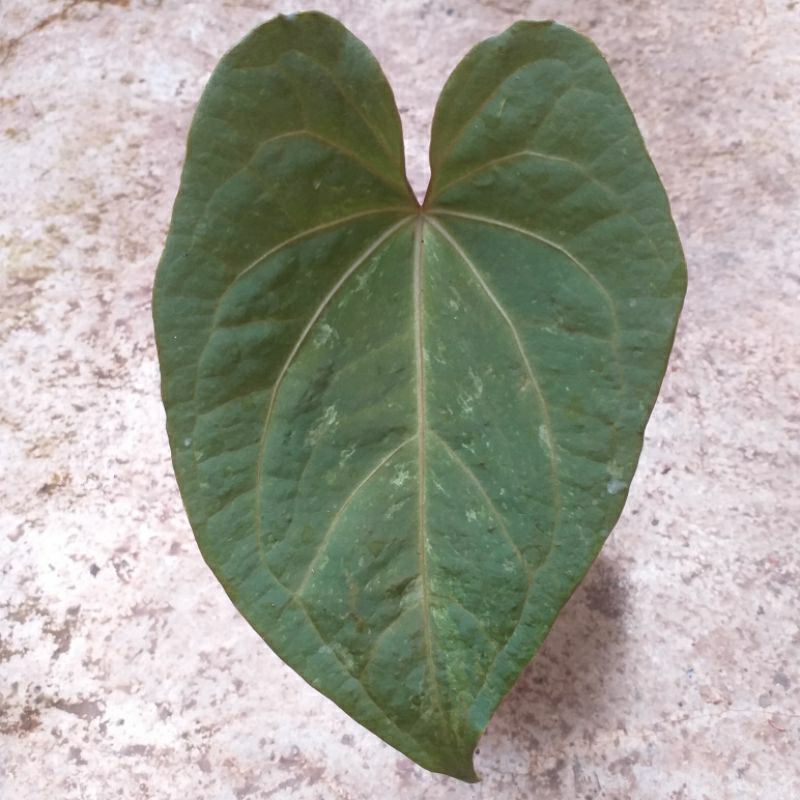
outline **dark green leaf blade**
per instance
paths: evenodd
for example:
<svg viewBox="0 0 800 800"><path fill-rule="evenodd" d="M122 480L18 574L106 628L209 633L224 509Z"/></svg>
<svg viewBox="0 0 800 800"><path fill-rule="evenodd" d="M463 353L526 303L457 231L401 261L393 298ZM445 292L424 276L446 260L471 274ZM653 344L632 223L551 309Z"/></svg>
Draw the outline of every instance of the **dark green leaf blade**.
<svg viewBox="0 0 800 800"><path fill-rule="evenodd" d="M558 26L523 23L475 48L450 78L437 108L431 153L434 180L421 211L405 180L401 129L391 92L370 52L338 23L320 14L303 14L262 25L222 60L209 83L194 120L180 191L155 287L154 314L173 461L187 510L204 556L239 609L277 654L364 725L429 769L473 781L472 752L495 707L539 644L619 515L668 353L686 278L662 189L620 93L603 60L586 40ZM594 104L583 117L579 103L555 114L566 134L548 139L545 126L531 126L533 110L587 75ZM586 130L594 124L624 138L622 158L592 161ZM535 66L552 61L567 65L568 73L540 73ZM529 158L518 153L541 147L548 153Z"/></svg>
<svg viewBox="0 0 800 800"><path fill-rule="evenodd" d="M497 705L542 642L556 615L585 573L620 514L639 457L644 430L664 374L686 288L686 266L664 192L628 106L603 57L588 39L553 23L522 22L474 48L454 71L439 99L432 129L431 159L432 179L424 207L435 230L449 243L453 259L462 261L482 281L498 312L514 331L539 403L542 439L551 457L553 514L532 564L529 587L517 627L494 662L469 713L476 730L483 730Z"/></svg>

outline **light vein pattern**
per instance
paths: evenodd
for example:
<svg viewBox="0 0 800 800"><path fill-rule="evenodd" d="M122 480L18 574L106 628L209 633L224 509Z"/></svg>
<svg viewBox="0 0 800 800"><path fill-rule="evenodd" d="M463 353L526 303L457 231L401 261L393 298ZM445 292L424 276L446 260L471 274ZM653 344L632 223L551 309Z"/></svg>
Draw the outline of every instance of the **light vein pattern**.
<svg viewBox="0 0 800 800"><path fill-rule="evenodd" d="M356 486L353 490L345 499L341 506L334 515L326 531L316 552L310 561L300 583L297 594L302 595L304 589L321 557L324 553L327 540L332 534L342 516L358 494L382 468L386 466L397 453L413 441L413 438L409 437L392 450L378 462Z"/></svg>
<svg viewBox="0 0 800 800"><path fill-rule="evenodd" d="M603 284L591 270L561 245L531 230L500 220L493 219L479 215L469 214L454 211L444 210L440 213L506 229L541 242L551 248L564 254L571 263L586 276L589 281L594 285L603 297L614 320L615 335L618 331L619 324L616 316L616 311L614 301Z"/></svg>
<svg viewBox="0 0 800 800"><path fill-rule="evenodd" d="M430 186L421 208L406 182L400 119L389 87L371 53L334 19L314 13L280 17L258 28L220 61L197 109L167 244L156 278L153 309L170 443L181 493L202 554L237 607L280 658L365 726L426 768L473 782L472 753L493 712L537 649L622 511L669 351L685 288L685 267L664 194L624 99L603 58L586 39L554 24L522 23L472 49L446 83L433 119Z"/></svg>
<svg viewBox="0 0 800 800"><path fill-rule="evenodd" d="M260 519L261 514L259 501L260 495L257 488L261 482L261 470L273 412L283 379L293 360L306 340L310 332L335 296L358 269L397 229L406 223L405 219L390 228L384 233L363 252L341 276L311 315L278 374L270 394L270 398L265 415L258 453L256 479L256 520Z"/></svg>
<svg viewBox="0 0 800 800"><path fill-rule="evenodd" d="M508 326L528 377L535 392L537 400L545 427L545 437L550 460L551 474L551 479L553 483L553 499L554 505L560 514L560 496L558 488L558 468L556 446L553 434L553 428L547 404L541 388L516 327L503 306L488 285L476 266L445 227L431 219L431 223L436 227L454 248L464 263L472 273L491 302Z"/></svg>

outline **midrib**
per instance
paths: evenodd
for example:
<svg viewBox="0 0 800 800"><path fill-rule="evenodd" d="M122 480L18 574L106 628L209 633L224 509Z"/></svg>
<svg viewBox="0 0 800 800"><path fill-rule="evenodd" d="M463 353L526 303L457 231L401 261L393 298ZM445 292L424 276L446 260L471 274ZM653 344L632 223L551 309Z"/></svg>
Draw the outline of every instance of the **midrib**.
<svg viewBox="0 0 800 800"><path fill-rule="evenodd" d="M413 265L413 291L415 332L417 403L418 475L418 539L417 543L421 592L421 603L423 636L432 697L441 709L433 650L430 610L430 592L426 550L427 538L426 493L426 411L423 312L424 302L422 280L422 262L424 218L421 214L416 222Z"/></svg>

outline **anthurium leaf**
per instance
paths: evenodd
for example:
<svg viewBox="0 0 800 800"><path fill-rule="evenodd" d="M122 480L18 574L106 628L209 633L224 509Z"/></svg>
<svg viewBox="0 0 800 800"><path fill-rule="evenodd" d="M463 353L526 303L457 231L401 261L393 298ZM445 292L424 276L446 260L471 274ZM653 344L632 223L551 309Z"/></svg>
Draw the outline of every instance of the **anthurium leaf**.
<svg viewBox="0 0 800 800"><path fill-rule="evenodd" d="M493 712L540 644L621 512L668 356L685 289L685 265L664 192L625 101L602 56L586 38L552 23L520 23L473 49L449 78L436 109L431 144L432 181L422 208L406 182L400 121L389 86L370 52L335 20L313 13L275 19L254 31L217 66L196 112L169 236L155 284L154 313L171 447L181 492L202 553L239 610L282 659L362 724L428 769L475 781L471 753Z"/></svg>

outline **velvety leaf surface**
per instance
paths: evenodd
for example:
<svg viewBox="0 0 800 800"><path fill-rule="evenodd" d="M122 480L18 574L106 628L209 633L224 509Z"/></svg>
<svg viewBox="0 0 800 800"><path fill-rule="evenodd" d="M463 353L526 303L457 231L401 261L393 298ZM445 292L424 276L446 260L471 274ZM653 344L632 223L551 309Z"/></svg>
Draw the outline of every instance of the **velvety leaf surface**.
<svg viewBox="0 0 800 800"><path fill-rule="evenodd" d="M662 378L685 288L685 267L665 196L627 105L604 60L588 39L552 23L521 23L472 50L448 80L436 110L431 145L432 182L421 209L406 182L401 126L390 88L370 52L338 23L320 13L276 19L253 32L217 66L196 113L170 233L155 285L154 314L173 459L185 504L203 555L240 611L282 659L364 725L423 766L473 781L472 751L497 705L538 647L619 516L639 454L643 431Z"/></svg>

